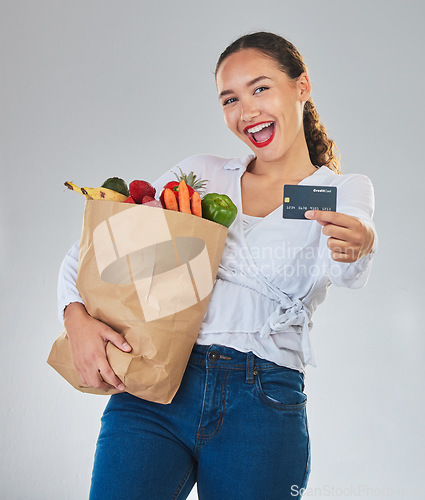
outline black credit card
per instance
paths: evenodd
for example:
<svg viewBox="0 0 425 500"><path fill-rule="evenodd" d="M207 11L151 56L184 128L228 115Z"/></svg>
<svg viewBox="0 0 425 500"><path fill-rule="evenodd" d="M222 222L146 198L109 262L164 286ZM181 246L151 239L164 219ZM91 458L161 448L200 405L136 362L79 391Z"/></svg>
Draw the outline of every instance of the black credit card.
<svg viewBox="0 0 425 500"><path fill-rule="evenodd" d="M313 210L336 211L337 188L334 186L321 186L299 185L284 185L283 213L283 218L292 219L303 219L307 220L304 214L307 210Z"/></svg>

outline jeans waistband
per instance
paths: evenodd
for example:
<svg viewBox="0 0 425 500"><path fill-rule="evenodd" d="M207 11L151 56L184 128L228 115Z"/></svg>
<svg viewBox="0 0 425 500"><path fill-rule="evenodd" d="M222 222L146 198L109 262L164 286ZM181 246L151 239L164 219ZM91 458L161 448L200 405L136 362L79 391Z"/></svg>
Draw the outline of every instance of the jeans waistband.
<svg viewBox="0 0 425 500"><path fill-rule="evenodd" d="M258 357L252 352L245 353L229 347L217 344L205 345L195 344L189 360L189 364L194 364L206 366L210 368L241 370L246 370L246 381L252 383L255 372L266 370L274 370L278 369L283 371L287 370L302 375L295 370L278 365L272 362Z"/></svg>

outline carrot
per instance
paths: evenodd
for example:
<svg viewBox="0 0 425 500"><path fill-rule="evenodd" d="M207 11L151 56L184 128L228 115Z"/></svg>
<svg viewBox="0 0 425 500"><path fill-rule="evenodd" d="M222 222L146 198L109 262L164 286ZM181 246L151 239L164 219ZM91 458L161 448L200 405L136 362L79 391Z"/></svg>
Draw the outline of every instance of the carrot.
<svg viewBox="0 0 425 500"><path fill-rule="evenodd" d="M194 191L191 198L191 208L192 214L197 216L202 217L202 209L201 198L198 192Z"/></svg>
<svg viewBox="0 0 425 500"><path fill-rule="evenodd" d="M167 188L164 192L164 200L165 208L171 210L177 211L179 210L178 203L176 197L174 193L171 189Z"/></svg>
<svg viewBox="0 0 425 500"><path fill-rule="evenodd" d="M186 182L182 179L179 184L178 191L178 200L179 208L180 212L187 213L191 214L190 203L190 197L188 188Z"/></svg>

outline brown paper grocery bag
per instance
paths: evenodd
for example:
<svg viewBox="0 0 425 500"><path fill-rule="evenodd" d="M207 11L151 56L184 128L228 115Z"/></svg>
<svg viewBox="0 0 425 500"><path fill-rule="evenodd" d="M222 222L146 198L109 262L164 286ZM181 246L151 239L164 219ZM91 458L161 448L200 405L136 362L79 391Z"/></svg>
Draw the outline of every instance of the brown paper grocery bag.
<svg viewBox="0 0 425 500"><path fill-rule="evenodd" d="M179 386L203 319L212 290L226 238L228 228L196 216L159 208L100 200L88 200L86 204L81 238L77 287L89 314L104 322L123 335L133 348L130 353L123 353L111 343L107 343L107 357L112 368L125 385L127 392L147 400L166 404L171 402ZM54 343L47 362L74 387L83 392L99 394L112 394L119 391L96 389L83 385L73 365L68 337L64 331Z"/></svg>

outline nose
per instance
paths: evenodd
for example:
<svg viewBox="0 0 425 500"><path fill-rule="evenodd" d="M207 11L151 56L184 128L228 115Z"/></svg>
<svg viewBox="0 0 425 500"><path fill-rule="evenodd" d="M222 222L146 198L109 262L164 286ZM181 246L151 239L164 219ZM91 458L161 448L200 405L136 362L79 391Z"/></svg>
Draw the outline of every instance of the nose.
<svg viewBox="0 0 425 500"><path fill-rule="evenodd" d="M249 122L254 118L260 114L260 112L257 108L254 101L251 100L247 100L242 103L241 104L241 120L245 122Z"/></svg>

